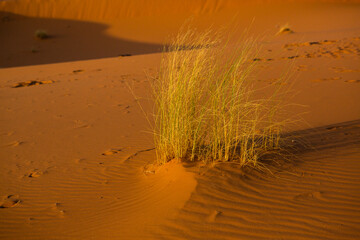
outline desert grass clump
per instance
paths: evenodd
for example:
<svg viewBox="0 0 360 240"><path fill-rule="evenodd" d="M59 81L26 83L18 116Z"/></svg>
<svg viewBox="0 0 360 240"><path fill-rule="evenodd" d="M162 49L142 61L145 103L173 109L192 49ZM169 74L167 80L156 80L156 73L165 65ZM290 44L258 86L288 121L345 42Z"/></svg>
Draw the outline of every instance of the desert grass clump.
<svg viewBox="0 0 360 240"><path fill-rule="evenodd" d="M285 34L294 33L294 32L291 28L289 24L284 24L286 25L281 26L279 30L276 35Z"/></svg>
<svg viewBox="0 0 360 240"><path fill-rule="evenodd" d="M46 39L50 37L47 32L47 31L42 29L38 29L37 31L36 29L34 36L38 39L42 40Z"/></svg>
<svg viewBox="0 0 360 240"><path fill-rule="evenodd" d="M256 98L263 89L255 89L254 84L254 70L258 63L251 60L258 54L258 47L254 39L244 37L234 45L230 45L228 39L221 38L221 34L210 31L198 33L192 30L182 30L170 43L163 55L159 75L153 84L155 103L155 116L154 137L158 163L162 164L174 158L186 161L195 161L200 160L206 162L235 160L242 165L250 164L257 165L258 160L264 155L279 147L282 124L277 121L277 114L281 106L278 96L283 85L279 84L269 97Z"/></svg>

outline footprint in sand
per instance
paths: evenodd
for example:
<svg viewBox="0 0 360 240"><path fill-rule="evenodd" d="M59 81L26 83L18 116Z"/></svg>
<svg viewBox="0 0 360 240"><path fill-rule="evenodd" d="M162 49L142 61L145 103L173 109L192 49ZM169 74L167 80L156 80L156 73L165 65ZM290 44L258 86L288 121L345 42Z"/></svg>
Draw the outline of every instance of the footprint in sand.
<svg viewBox="0 0 360 240"><path fill-rule="evenodd" d="M206 219L207 222L215 222L216 218L222 214L222 212L217 210L213 210L208 216Z"/></svg>
<svg viewBox="0 0 360 240"><path fill-rule="evenodd" d="M6 16L2 17L1 21L3 22L7 22L11 21L11 18L9 16Z"/></svg>
<svg viewBox="0 0 360 240"><path fill-rule="evenodd" d="M323 196L323 192L319 191L313 191L315 192L311 192L299 194L294 197L294 200L298 201L302 201L317 200L324 200Z"/></svg>
<svg viewBox="0 0 360 240"><path fill-rule="evenodd" d="M85 122L81 120L75 120L74 123L74 129L90 128L90 125Z"/></svg>
<svg viewBox="0 0 360 240"><path fill-rule="evenodd" d="M85 162L85 159L83 158L79 158L74 160L75 162L75 163L79 164Z"/></svg>
<svg viewBox="0 0 360 240"><path fill-rule="evenodd" d="M156 172L160 167L154 164L148 164L144 166L143 172L146 176L155 174Z"/></svg>
<svg viewBox="0 0 360 240"><path fill-rule="evenodd" d="M36 80L32 80L30 81L22 82L15 84L12 88L26 87L39 85L46 84L50 84L55 82L51 80L38 81Z"/></svg>
<svg viewBox="0 0 360 240"><path fill-rule="evenodd" d="M129 113L130 113L130 109L129 111L130 107L130 105L126 105L128 106L124 106L122 109L124 112Z"/></svg>
<svg viewBox="0 0 360 240"><path fill-rule="evenodd" d="M9 136L13 135L14 132L12 131L8 132L2 132L1 131L0 136Z"/></svg>
<svg viewBox="0 0 360 240"><path fill-rule="evenodd" d="M84 72L84 70L80 69L76 69L78 70L73 70L73 73L76 73L74 74Z"/></svg>
<svg viewBox="0 0 360 240"><path fill-rule="evenodd" d="M122 151L120 150L122 149L110 149L112 150L108 150L103 153L102 154L102 155L107 156L116 154Z"/></svg>
<svg viewBox="0 0 360 240"><path fill-rule="evenodd" d="M82 125L74 127L74 129L79 129L86 128L90 128L90 125L89 125L86 124Z"/></svg>
<svg viewBox="0 0 360 240"><path fill-rule="evenodd" d="M293 55L295 56L290 56L286 58L282 58L285 59L293 59L301 57L298 55Z"/></svg>
<svg viewBox="0 0 360 240"><path fill-rule="evenodd" d="M62 209L62 204L60 203L56 203L52 204L52 205L50 209L55 216L62 218L63 218L65 214L65 210Z"/></svg>
<svg viewBox="0 0 360 240"><path fill-rule="evenodd" d="M5 197L4 197L2 201L0 203L0 208L9 208L13 207L17 205L21 202L18 195L9 195Z"/></svg>
<svg viewBox="0 0 360 240"><path fill-rule="evenodd" d="M37 178L43 175L45 173L37 169L35 169L35 170L31 172L28 174L26 175L30 178Z"/></svg>

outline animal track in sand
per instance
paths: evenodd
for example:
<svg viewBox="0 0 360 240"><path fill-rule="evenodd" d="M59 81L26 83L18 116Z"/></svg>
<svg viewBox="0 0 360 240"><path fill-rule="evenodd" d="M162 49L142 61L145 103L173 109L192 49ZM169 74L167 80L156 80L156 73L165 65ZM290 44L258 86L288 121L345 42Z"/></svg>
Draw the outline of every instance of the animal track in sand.
<svg viewBox="0 0 360 240"><path fill-rule="evenodd" d="M130 105L126 105L126 106L122 108L123 111L127 113L131 113L130 112L129 108L130 110Z"/></svg>
<svg viewBox="0 0 360 240"><path fill-rule="evenodd" d="M334 77L330 78L326 78L318 79L310 80L313 82L322 82L329 81L340 80L343 78L339 77Z"/></svg>
<svg viewBox="0 0 360 240"><path fill-rule="evenodd" d="M26 87L39 85L46 84L50 84L56 82L52 80L45 80L41 81L33 80L29 80L31 81L21 82L16 84L11 88L15 88Z"/></svg>
<svg viewBox="0 0 360 240"><path fill-rule="evenodd" d="M358 40L358 38L346 39L347 38L339 40L330 40L314 41L299 43L292 43L284 44L282 48L286 48L288 51L292 51L298 48L302 47L315 46L310 48L304 48L308 51L303 51L302 54L280 57L275 59L271 58L255 58L250 61L266 62L276 60L290 60L298 58L314 58L325 57L340 58L345 56L345 54L349 54L356 55L360 56L360 47L359 43L353 40ZM360 71L360 70L355 70L335 68L334 67L333 71L344 72L356 72ZM298 71L307 70L306 68L301 68L301 67L297 69Z"/></svg>
<svg viewBox="0 0 360 240"><path fill-rule="evenodd" d="M4 146L6 147L16 147L21 145L25 143L26 142L20 141L15 141L10 143L6 145Z"/></svg>
<svg viewBox="0 0 360 240"><path fill-rule="evenodd" d="M130 110L131 106L126 104L116 104L112 106L119 107L120 107L122 111L126 113L130 113Z"/></svg>
<svg viewBox="0 0 360 240"><path fill-rule="evenodd" d="M360 83L360 80L356 80L350 79L352 80L345 80L345 82L350 83Z"/></svg>
<svg viewBox="0 0 360 240"><path fill-rule="evenodd" d="M339 58L344 56L344 54L349 54L360 55L360 47L358 43L353 41L355 38L349 40L348 39L336 40L329 40L317 41L301 43L293 43L285 44L283 47L290 51L295 49L293 48L296 47L318 46L316 49L312 48L311 51L304 51L305 54L298 57L308 58L327 57ZM285 57L281 59L286 59Z"/></svg>
<svg viewBox="0 0 360 240"><path fill-rule="evenodd" d="M325 129L330 130L336 130L341 129L344 127L342 126L331 126L333 127L328 127Z"/></svg>
<svg viewBox="0 0 360 240"><path fill-rule="evenodd" d="M284 60L288 59L290 60L293 59L298 58L301 56L299 55L295 55L286 57L279 58L283 60L286 59Z"/></svg>
<svg viewBox="0 0 360 240"><path fill-rule="evenodd" d="M117 56L122 57L128 57L133 55L131 54L120 54Z"/></svg>
<svg viewBox="0 0 360 240"><path fill-rule="evenodd" d="M37 178L43 175L45 173L37 169L36 169L34 170L28 174L26 175L30 178Z"/></svg>
<svg viewBox="0 0 360 240"><path fill-rule="evenodd" d="M78 70L73 70L73 72L74 74L84 72L84 70L80 69L76 69Z"/></svg>
<svg viewBox="0 0 360 240"><path fill-rule="evenodd" d="M146 149L140 150L131 155L124 160L127 161L132 159L138 155L140 153L151 151L156 149L154 148L148 148L150 149Z"/></svg>
<svg viewBox="0 0 360 240"><path fill-rule="evenodd" d="M358 129L360 128L360 124L354 124L350 125L335 125L326 127L326 130L330 131L339 130L351 130Z"/></svg>
<svg viewBox="0 0 360 240"><path fill-rule="evenodd" d="M259 58L255 58L251 61L260 61L265 62L272 61L275 59L269 58L265 59Z"/></svg>
<svg viewBox="0 0 360 240"><path fill-rule="evenodd" d="M297 66L297 69L295 70L300 71L306 71L313 70L313 68L310 68L306 65L301 65Z"/></svg>
<svg viewBox="0 0 360 240"><path fill-rule="evenodd" d="M122 74L124 75L120 75L120 78L123 80L127 79L132 75L128 74Z"/></svg>
<svg viewBox="0 0 360 240"><path fill-rule="evenodd" d="M333 44L337 42L336 40L324 40L322 41L312 41L300 43L292 43L286 44L282 47L285 48L294 47L309 46L316 45Z"/></svg>
<svg viewBox="0 0 360 240"><path fill-rule="evenodd" d="M6 132L8 131L3 131L5 132L1 132L0 135L1 136L9 136L13 135L14 132L12 131Z"/></svg>
<svg viewBox="0 0 360 240"><path fill-rule="evenodd" d="M273 78L269 79L265 79L263 80L261 79L257 81L264 82L265 82L271 85L286 85L288 84L280 79L276 78Z"/></svg>
<svg viewBox="0 0 360 240"><path fill-rule="evenodd" d="M107 156L116 154L122 151L122 149L110 149L112 150L108 150L103 153L102 154L102 155Z"/></svg>
<svg viewBox="0 0 360 240"><path fill-rule="evenodd" d="M4 197L2 201L1 200L0 208L9 208L13 207L17 205L21 202L18 195L9 195L5 197Z"/></svg>
<svg viewBox="0 0 360 240"><path fill-rule="evenodd" d="M360 72L360 69L347 69L343 67L331 67L330 69L338 73L342 73L355 72Z"/></svg>

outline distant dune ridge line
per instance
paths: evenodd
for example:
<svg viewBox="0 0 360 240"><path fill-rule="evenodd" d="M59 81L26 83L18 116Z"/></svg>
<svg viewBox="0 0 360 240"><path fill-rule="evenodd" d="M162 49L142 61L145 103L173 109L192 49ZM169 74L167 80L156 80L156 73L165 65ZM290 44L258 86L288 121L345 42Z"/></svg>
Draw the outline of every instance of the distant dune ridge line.
<svg viewBox="0 0 360 240"><path fill-rule="evenodd" d="M104 0L100 1L94 0L71 0L53 1L31 0L10 0L10 1L0 1L0 10L35 17L46 17L85 20L97 20L99 21L120 19L126 17L136 17L179 14L187 13L193 15L209 14L210 15L222 11L244 7L244 4L275 3L303 2L306 3L318 2L333 3L359 3L360 0L270 0L239 0L241 1L225 0L212 1L210 0L197 0L185 1L177 0L173 1L163 0L124 0L120 1L116 0Z"/></svg>

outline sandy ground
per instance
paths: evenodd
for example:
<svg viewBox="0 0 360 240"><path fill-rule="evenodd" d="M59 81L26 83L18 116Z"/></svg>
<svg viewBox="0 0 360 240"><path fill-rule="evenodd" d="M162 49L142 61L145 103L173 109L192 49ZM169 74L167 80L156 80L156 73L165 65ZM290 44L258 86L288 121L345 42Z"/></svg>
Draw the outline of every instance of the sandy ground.
<svg viewBox="0 0 360 240"><path fill-rule="evenodd" d="M0 239L360 239L360 22L360 4L355 1L265 1L175 1L171 3L164 1L79 1L12 0L0 2L0 150ZM262 51L258 59L259 67L255 84L270 86L287 66L292 66L292 98L287 101L299 105L289 108L288 115L300 121L289 128L289 147L305 141L308 145L297 147L290 162L270 165L271 173L239 168L233 163L225 163L210 167L171 162L155 170L155 174L147 166L155 160L154 147L149 125L137 102L150 115L152 111L150 82L159 67L162 45L190 15L200 30L212 24L216 28L230 21L235 22L240 30L252 22L251 34L261 34ZM47 29L51 38L37 41L34 37L35 29ZM292 34L275 35L281 25L288 23L294 31Z"/></svg>

